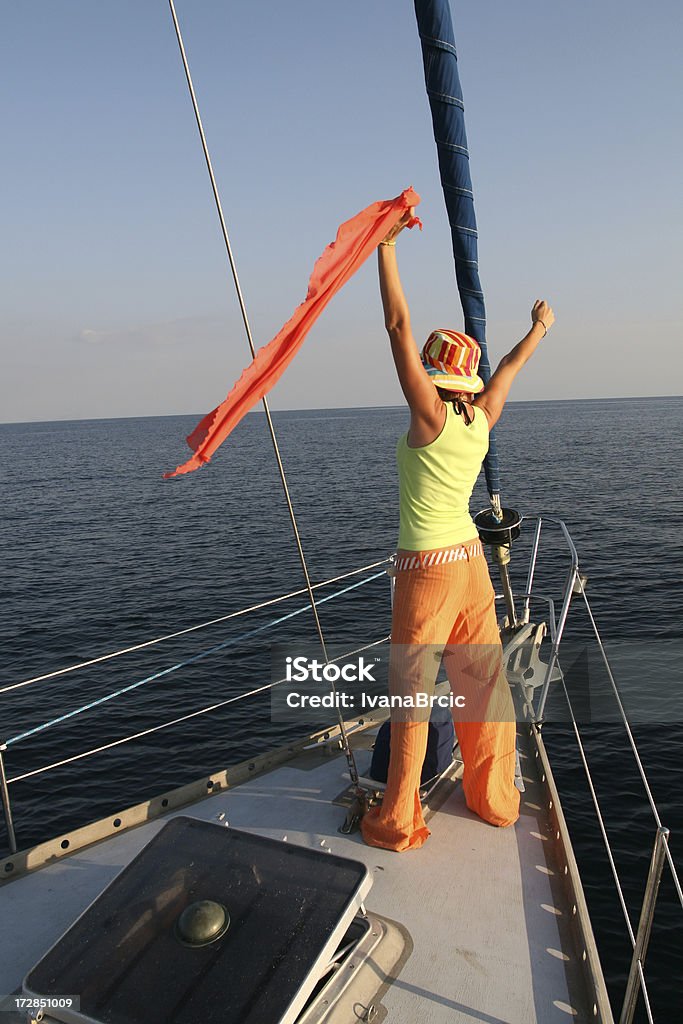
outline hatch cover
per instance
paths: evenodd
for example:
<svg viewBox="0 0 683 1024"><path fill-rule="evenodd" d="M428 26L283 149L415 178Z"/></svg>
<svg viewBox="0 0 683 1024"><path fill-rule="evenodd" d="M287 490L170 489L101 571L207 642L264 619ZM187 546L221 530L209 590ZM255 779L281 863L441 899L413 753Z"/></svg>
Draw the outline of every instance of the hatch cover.
<svg viewBox="0 0 683 1024"><path fill-rule="evenodd" d="M176 817L166 824L29 973L23 986L26 994L41 996L70 994L80 996L80 1011L48 1011L54 1020L113 1024L289 1024L297 1018L372 884L369 872L361 862L188 817ZM200 941L188 940L187 922L199 919Z"/></svg>

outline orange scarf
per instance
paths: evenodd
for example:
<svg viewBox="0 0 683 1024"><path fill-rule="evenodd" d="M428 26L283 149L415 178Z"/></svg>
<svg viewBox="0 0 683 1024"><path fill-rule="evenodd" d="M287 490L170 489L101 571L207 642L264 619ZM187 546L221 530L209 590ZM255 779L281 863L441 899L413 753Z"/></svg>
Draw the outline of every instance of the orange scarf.
<svg viewBox="0 0 683 1024"><path fill-rule="evenodd" d="M194 454L189 460L163 476L168 478L190 472L209 462L211 457L248 411L269 392L297 353L312 325L332 298L350 278L394 225L413 207L421 201L419 195L410 188L394 199L374 203L340 226L335 241L328 245L315 264L309 283L306 299L295 311L292 317L269 343L259 349L250 365L245 369L223 402L203 419L186 439ZM421 224L416 217L408 225Z"/></svg>

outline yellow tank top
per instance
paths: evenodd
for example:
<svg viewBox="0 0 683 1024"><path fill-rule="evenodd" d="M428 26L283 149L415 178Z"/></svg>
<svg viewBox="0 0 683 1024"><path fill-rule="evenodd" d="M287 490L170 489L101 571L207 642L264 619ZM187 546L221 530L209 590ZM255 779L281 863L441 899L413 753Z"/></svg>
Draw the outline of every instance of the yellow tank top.
<svg viewBox="0 0 683 1024"><path fill-rule="evenodd" d="M449 401L444 426L438 437L429 444L418 448L409 448L406 434L398 441L397 456L399 481L400 521L398 547L407 550L423 550L452 546L477 537L477 531L469 512L469 501L489 445L488 421L482 409L474 407L474 419L468 427Z"/></svg>

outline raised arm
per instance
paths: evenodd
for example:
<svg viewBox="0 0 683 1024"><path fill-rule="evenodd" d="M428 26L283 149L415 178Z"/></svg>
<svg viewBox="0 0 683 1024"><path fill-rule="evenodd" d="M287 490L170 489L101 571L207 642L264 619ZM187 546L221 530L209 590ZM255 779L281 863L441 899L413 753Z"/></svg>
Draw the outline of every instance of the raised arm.
<svg viewBox="0 0 683 1024"><path fill-rule="evenodd" d="M426 444L435 438L442 429L445 417L445 407L424 369L411 329L409 310L400 279L396 256L396 238L411 217L409 212L378 246L378 261L380 288L386 329L389 335L393 357L401 387L411 412L411 424L409 434L409 444L416 446Z"/></svg>
<svg viewBox="0 0 683 1024"><path fill-rule="evenodd" d="M540 342L556 319L552 309L544 300L536 300L531 313L532 324L530 330L520 342L502 358L495 372L482 392L475 397L472 404L483 409L491 429L500 417L512 383L519 372L534 352Z"/></svg>

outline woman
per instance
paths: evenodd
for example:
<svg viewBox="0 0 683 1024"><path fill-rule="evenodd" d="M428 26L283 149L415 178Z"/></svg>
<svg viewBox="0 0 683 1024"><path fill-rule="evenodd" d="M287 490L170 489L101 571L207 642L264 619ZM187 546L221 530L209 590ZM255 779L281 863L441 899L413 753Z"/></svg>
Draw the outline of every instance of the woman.
<svg viewBox="0 0 683 1024"><path fill-rule="evenodd" d="M501 648L488 566L467 506L488 447L488 434L500 416L512 382L555 320L553 310L541 299L533 305L531 330L502 360L486 387L477 373L480 351L475 340L453 331L433 331L419 357L411 329L409 312L399 277L396 259L396 239L411 218L408 213L378 246L381 297L396 370L411 413L409 432L398 443L400 519L392 625L390 688L394 695L432 694L442 657L454 696L465 702L463 711L454 707L454 722L464 765L463 786L467 806L485 820L500 827L516 822L519 812L519 793L514 784L516 723L510 692L502 667ZM404 708L392 714L390 766L383 804L367 813L361 827L368 844L398 851L420 847L430 834L424 823L418 788L426 748L428 711L417 712Z"/></svg>

